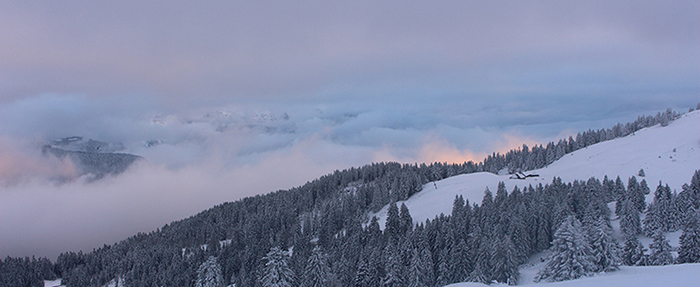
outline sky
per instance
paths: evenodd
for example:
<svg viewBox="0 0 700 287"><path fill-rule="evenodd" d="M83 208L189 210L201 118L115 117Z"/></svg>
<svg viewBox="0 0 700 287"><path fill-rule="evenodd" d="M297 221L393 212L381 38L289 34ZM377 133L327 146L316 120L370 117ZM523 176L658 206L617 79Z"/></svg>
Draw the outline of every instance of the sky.
<svg viewBox="0 0 700 287"><path fill-rule="evenodd" d="M0 247L0 256L48 256L51 260L64 251L88 250L125 239L138 232L147 232L226 201L296 186L333 171L378 161L421 162L446 162L481 161L485 155L528 144L544 143L590 129L603 128L670 108L685 111L700 101L700 1L476 1L301 1L209 1L196 3L164 1L0 1ZM72 162L41 155L41 146L48 141L70 136L79 136L124 145L124 152L140 155L146 159L120 175L93 182L77 176L70 182L55 182L54 178L76 176Z"/></svg>

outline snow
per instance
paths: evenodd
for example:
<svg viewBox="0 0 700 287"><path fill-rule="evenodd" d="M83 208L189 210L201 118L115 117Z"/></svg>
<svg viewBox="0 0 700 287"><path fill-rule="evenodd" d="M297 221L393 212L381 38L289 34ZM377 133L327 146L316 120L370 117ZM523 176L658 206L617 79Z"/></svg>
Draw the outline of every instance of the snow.
<svg viewBox="0 0 700 287"><path fill-rule="evenodd" d="M629 136L600 143L568 154L545 168L528 172L528 174L539 174L539 177L532 177L524 179L511 179L509 175L497 175L490 173L476 173L456 176L424 185L422 191L417 193L407 200L396 204L405 203L408 208L415 223L424 222L442 213L447 214L451 213L453 201L456 195L461 195L471 203L481 203L484 192L487 187L495 194L499 182L504 182L509 192L516 186L522 188L527 186L550 183L554 177L561 177L564 182L570 182L574 180L586 180L593 176L602 181L605 175L614 180L618 175L626 185L628 177L636 176L639 181L645 179L652 192L647 197L648 203L652 200L654 191L660 180L679 192L682 185L689 182L695 170L700 169L700 111L695 111L684 115L664 128L659 125L643 129ZM380 228L384 227L388 205L375 214L379 218ZM640 169L644 169L646 177L637 177Z"/></svg>
<svg viewBox="0 0 700 287"><path fill-rule="evenodd" d="M654 287L660 286L665 287L672 286L676 287L693 286L698 286L700 283L700 264L683 264L679 265L656 266L642 267L632 267L622 266L620 270L614 272L599 274L597 276L580 278L576 280L548 283L530 283L522 282L525 284L542 284L553 287L573 287L606 286L624 287L628 286L633 287L643 286ZM484 284L476 283L459 283L448 285L448 287L463 287L490 286Z"/></svg>
<svg viewBox="0 0 700 287"><path fill-rule="evenodd" d="M44 280L44 287L59 287L64 286L66 285L61 285L61 278L54 280Z"/></svg>

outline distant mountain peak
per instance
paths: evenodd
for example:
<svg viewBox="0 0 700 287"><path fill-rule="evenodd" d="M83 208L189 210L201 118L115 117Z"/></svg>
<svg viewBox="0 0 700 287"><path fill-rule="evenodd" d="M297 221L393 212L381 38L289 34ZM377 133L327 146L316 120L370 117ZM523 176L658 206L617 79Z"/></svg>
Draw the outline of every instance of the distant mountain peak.
<svg viewBox="0 0 700 287"><path fill-rule="evenodd" d="M125 153L116 153L125 149L122 143L109 143L90 139L86 139L80 136L71 136L46 143L42 149L42 153L46 156L54 156L58 158L71 160L79 170L79 176L88 175L94 180L100 179L107 175L117 175L123 172L133 163L143 158L139 156ZM62 179L66 181L71 179Z"/></svg>

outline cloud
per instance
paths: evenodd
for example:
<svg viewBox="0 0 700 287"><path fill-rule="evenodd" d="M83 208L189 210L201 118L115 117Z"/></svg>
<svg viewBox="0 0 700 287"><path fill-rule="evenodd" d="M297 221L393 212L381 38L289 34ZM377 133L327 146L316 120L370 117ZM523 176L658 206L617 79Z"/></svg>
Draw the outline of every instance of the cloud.
<svg viewBox="0 0 700 287"><path fill-rule="evenodd" d="M15 185L20 184L24 181L38 177L48 181L59 180L65 178L76 178L79 172L70 160L60 159L53 156L42 156L40 147L35 142L18 140L5 136L0 136L0 185Z"/></svg>
<svg viewBox="0 0 700 287"><path fill-rule="evenodd" d="M211 106L231 101L328 99L388 97L396 98L480 94L496 98L538 94L555 95L569 99L586 95L604 94L609 97L645 93L644 98L660 96L659 88L680 87L684 89L663 92L687 99L697 93L700 55L697 51L700 8L696 1L682 1L672 5L659 1L640 3L624 1L612 4L598 1L579 3L544 1L513 3L447 1L438 7L425 3L382 2L324 3L313 1L266 3L235 3L220 1L199 4L126 1L91 4L60 5L45 0L39 5L27 3L4 3L0 9L0 30L5 37L0 40L1 94L5 101L48 92L97 95L132 94L152 94L170 108L186 109L193 106Z"/></svg>

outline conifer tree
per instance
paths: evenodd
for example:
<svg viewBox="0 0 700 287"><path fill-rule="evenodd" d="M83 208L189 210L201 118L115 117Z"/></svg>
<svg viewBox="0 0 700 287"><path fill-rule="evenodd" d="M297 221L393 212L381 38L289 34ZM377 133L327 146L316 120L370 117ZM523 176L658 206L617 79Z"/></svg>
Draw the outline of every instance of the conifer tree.
<svg viewBox="0 0 700 287"><path fill-rule="evenodd" d="M411 261L409 267L409 275L407 279L409 287L423 287L432 286L432 272L433 274L432 265L428 262L432 261L429 254L429 250L423 249L421 251L417 248L412 250Z"/></svg>
<svg viewBox="0 0 700 287"><path fill-rule="evenodd" d="M502 283L506 283L509 285L515 285L520 275L518 267L518 252L515 245L512 242L508 236L504 236L500 239L495 241L495 248L492 248L491 252L490 264L492 268L491 273L495 281Z"/></svg>
<svg viewBox="0 0 700 287"><path fill-rule="evenodd" d="M331 271L326 262L326 255L322 252L320 247L316 246L313 250L310 257L308 259L304 272L303 279L300 286L303 287L316 287L333 286L335 282Z"/></svg>
<svg viewBox="0 0 700 287"><path fill-rule="evenodd" d="M634 205L640 213L643 212L646 206L645 199L645 193L648 189L644 180L644 186L641 185L637 182L636 177L632 176L628 182L627 194L627 198L631 200ZM643 190L645 186L646 188Z"/></svg>
<svg viewBox="0 0 700 287"><path fill-rule="evenodd" d="M463 238L457 238L459 239L454 239L455 241L450 249L450 274L449 278L451 283L462 282L466 281L469 274L473 268L470 259L468 246Z"/></svg>
<svg viewBox="0 0 700 287"><path fill-rule="evenodd" d="M595 272L596 268L590 247L585 238L580 222L573 216L568 216L561 224L555 233L553 244L551 248L552 253L549 257L544 267L540 270L535 278L535 282L546 281L559 281L570 280L589 275Z"/></svg>
<svg viewBox="0 0 700 287"><path fill-rule="evenodd" d="M641 229L639 211L629 197L623 203L620 224L620 228L625 236L635 236L641 233Z"/></svg>
<svg viewBox="0 0 700 287"><path fill-rule="evenodd" d="M289 256L288 252L284 251L279 247L273 247L262 260L266 261L263 271L261 281L263 287L292 287L295 279L294 272L289 268L287 260Z"/></svg>
<svg viewBox="0 0 700 287"><path fill-rule="evenodd" d="M450 284L450 267L448 262L449 260L449 254L448 256L449 251L443 248L438 256L437 268L436 273L437 275L435 285L438 286L442 286Z"/></svg>
<svg viewBox="0 0 700 287"><path fill-rule="evenodd" d="M595 264L597 265L596 272L610 272L618 269L621 263L620 254L620 248L614 237L612 237L612 228L609 224L603 217L599 217L597 221L589 229L589 239Z"/></svg>
<svg viewBox="0 0 700 287"><path fill-rule="evenodd" d="M380 280L375 280L375 276L369 261L367 258L362 258L358 264L358 265L354 281L356 287L365 287L378 286Z"/></svg>
<svg viewBox="0 0 700 287"><path fill-rule="evenodd" d="M657 230L664 230L664 221L660 203L655 200L655 202L651 203L646 210L645 215L643 222L643 230L646 235L650 237L654 235Z"/></svg>
<svg viewBox="0 0 700 287"><path fill-rule="evenodd" d="M384 233L387 238L395 243L397 243L400 232L401 226L401 220L400 220L398 207L397 207L395 201L388 205L390 206L387 213L387 217L385 225Z"/></svg>
<svg viewBox="0 0 700 287"><path fill-rule="evenodd" d="M687 223L680 238L677 262L680 263L700 263L700 221L698 212L692 207L688 210Z"/></svg>
<svg viewBox="0 0 700 287"><path fill-rule="evenodd" d="M211 255L207 260L200 265L197 272L197 279L195 282L195 287L223 287L224 285L222 273L221 268L217 262L217 258Z"/></svg>
<svg viewBox="0 0 700 287"><path fill-rule="evenodd" d="M405 278L405 267L402 262L399 252L397 248L394 244L390 242L386 247L384 251L384 257L386 261L385 268L386 273L382 281L382 286L395 287L405 286L406 282L404 276Z"/></svg>
<svg viewBox="0 0 700 287"><path fill-rule="evenodd" d="M551 238L551 229L547 217L543 214L538 217L537 224L537 235L536 250L541 251L546 250L550 248Z"/></svg>
<svg viewBox="0 0 700 287"><path fill-rule="evenodd" d="M644 248L642 244L638 240L636 236L630 235L626 235L623 249L622 254L622 264L629 266L634 266L643 265L644 255Z"/></svg>
<svg viewBox="0 0 700 287"><path fill-rule="evenodd" d="M405 204L406 203L402 203L400 209L399 215L400 225L400 232L401 234L405 234L408 232L412 231L413 227L413 221L411 216L409 210Z"/></svg>
<svg viewBox="0 0 700 287"><path fill-rule="evenodd" d="M615 213L617 216L621 216L622 212L623 203L627 198L627 193L624 185L622 181L619 176L618 176L615 181L613 194L614 194L616 201L616 206Z"/></svg>
<svg viewBox="0 0 700 287"><path fill-rule="evenodd" d="M657 266L658 265L668 265L673 263L673 257L671 253L672 249L668 241L665 237L662 231L659 229L654 232L653 237L653 242L649 246L650 251L649 260L649 265Z"/></svg>

